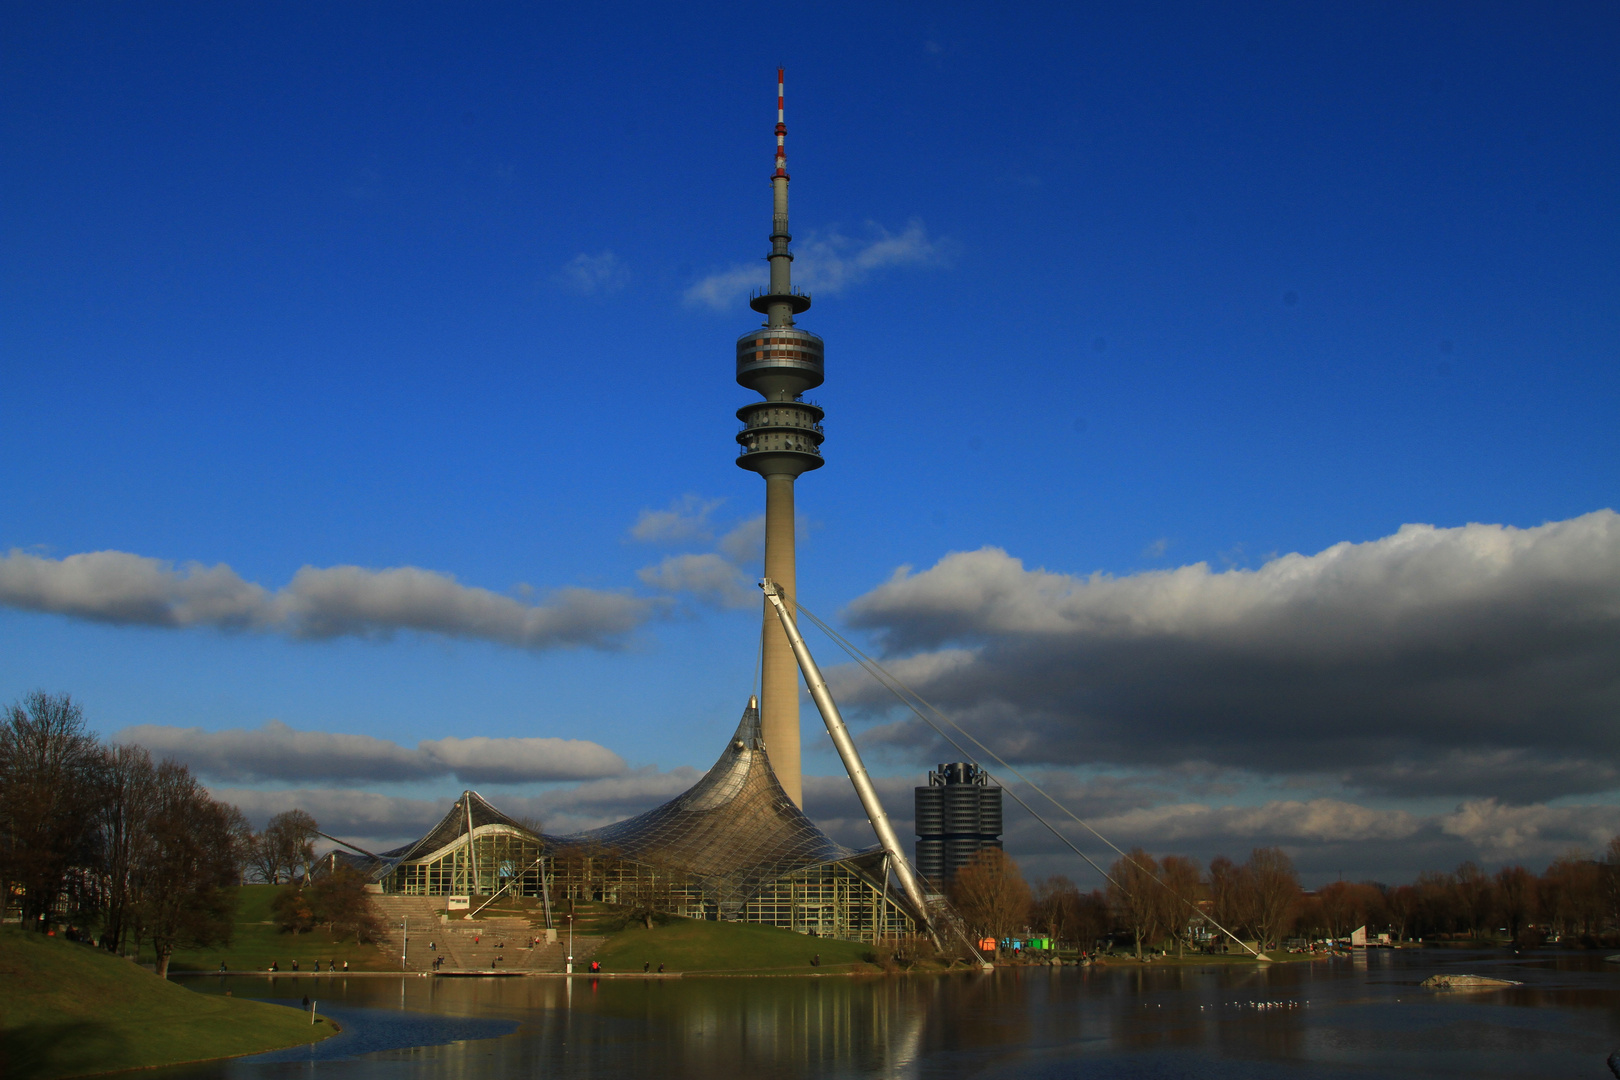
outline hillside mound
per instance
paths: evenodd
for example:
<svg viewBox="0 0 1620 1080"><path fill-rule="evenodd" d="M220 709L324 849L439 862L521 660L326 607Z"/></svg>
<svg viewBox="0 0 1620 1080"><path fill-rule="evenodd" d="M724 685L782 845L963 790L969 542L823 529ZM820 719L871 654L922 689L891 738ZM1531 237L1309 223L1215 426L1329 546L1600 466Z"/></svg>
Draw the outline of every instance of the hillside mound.
<svg viewBox="0 0 1620 1080"><path fill-rule="evenodd" d="M0 1074L10 1080L40 1080L243 1055L315 1041L335 1032L324 1020L311 1026L308 1015L297 1009L240 999L196 993L124 960L88 946L9 928L0 931Z"/></svg>

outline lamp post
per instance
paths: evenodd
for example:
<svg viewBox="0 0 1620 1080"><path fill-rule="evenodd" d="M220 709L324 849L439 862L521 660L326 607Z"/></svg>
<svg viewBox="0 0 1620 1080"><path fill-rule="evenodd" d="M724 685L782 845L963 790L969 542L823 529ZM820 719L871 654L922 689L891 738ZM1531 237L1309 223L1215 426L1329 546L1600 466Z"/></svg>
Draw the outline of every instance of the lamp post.
<svg viewBox="0 0 1620 1080"><path fill-rule="evenodd" d="M573 974L573 953L572 949L573 941L573 931L574 915L571 913L566 916L568 927L568 940L565 973L569 975Z"/></svg>
<svg viewBox="0 0 1620 1080"><path fill-rule="evenodd" d="M401 958L402 966L402 970L408 970L408 917L402 920L402 953Z"/></svg>

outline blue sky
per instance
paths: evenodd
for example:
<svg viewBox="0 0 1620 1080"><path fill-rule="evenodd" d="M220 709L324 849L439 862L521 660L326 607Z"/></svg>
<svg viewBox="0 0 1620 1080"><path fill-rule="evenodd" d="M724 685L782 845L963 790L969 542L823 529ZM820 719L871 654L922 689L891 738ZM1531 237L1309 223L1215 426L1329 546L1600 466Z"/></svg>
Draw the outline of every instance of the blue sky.
<svg viewBox="0 0 1620 1080"><path fill-rule="evenodd" d="M297 796L358 838L392 835L353 800L420 815L468 783L559 824L590 824L670 794L719 752L752 682L758 615L727 600L748 583L762 484L734 465L731 340L755 323L736 286L764 267L775 65L786 64L796 269L817 299L800 323L828 341L826 467L801 481L800 599L891 656L1130 842L1203 855L1281 841L1311 874L1398 875L1462 858L1538 861L1620 830L1620 744L1614 735L1615 525L1620 396L1620 17L1612 6L1297 5L971 8L931 5L571 9L517 5L84 5L6 10L0 265L0 553L0 695L70 690L106 736L138 727L260 815ZM1288 576L1279 556L1314 557L1345 542L1358 569L1337 600L1298 585L1285 602L1338 624L1393 610L1361 660L1302 658L1250 624L1211 626L1199 604L1235 611ZM1121 618L1135 618L1170 571L1203 563L1137 663L1106 706L1082 659L1108 653L1091 574L1122 582ZM938 748L850 681L847 693L899 818ZM498 779L418 743L485 738L587 740L583 765ZM813 813L855 841L833 754L804 709ZM1060 641L964 596L989 579L1066 619ZM1514 628L1466 648L1538 661L1447 669L1461 626ZM1417 584L1388 567L1409 524L1437 527ZM1015 825L1008 844L1034 866L1073 872L1040 836ZM1252 652L1193 664L1169 644L1236 640ZM349 772L317 764L335 751L294 735L360 737ZM984 679L949 680L934 660L969 653ZM563 744L501 743L485 749L571 760ZM1180 704L1152 692L1181 678L1202 688ZM1387 688L1345 708L1343 686ZM1476 591L1424 591L1455 573Z"/></svg>

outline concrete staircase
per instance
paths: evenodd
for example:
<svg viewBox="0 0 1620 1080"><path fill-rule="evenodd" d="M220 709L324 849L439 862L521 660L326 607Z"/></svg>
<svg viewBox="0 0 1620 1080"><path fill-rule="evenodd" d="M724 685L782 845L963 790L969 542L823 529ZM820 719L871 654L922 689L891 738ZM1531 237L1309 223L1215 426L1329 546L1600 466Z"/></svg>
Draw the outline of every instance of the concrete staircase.
<svg viewBox="0 0 1620 1080"><path fill-rule="evenodd" d="M402 949L403 931L408 932L409 946L405 971L430 971L435 953L426 947L440 932L444 912L442 899L410 896L374 896L370 897L372 909L382 924L384 933L378 943L379 948L394 966L398 967Z"/></svg>
<svg viewBox="0 0 1620 1080"><path fill-rule="evenodd" d="M371 903L386 932L377 945L396 967L401 954L401 923L408 923L409 942L407 971L444 973L483 971L562 972L566 964L567 936L564 930L558 942L547 944L544 929L535 927L527 918L505 916L467 920L457 911L446 921L443 897L371 896ZM575 971L588 964L588 957L606 938L576 934L574 940ZM436 969L433 961L443 960Z"/></svg>

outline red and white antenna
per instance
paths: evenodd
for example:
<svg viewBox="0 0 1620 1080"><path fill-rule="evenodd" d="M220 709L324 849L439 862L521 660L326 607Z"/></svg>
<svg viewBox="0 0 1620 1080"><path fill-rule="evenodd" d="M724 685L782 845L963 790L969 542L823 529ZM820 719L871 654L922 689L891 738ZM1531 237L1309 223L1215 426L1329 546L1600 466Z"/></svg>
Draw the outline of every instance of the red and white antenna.
<svg viewBox="0 0 1620 1080"><path fill-rule="evenodd" d="M785 167L785 137L786 131L784 105L784 68L778 68L778 120L775 131L776 137L776 164L775 177L787 178Z"/></svg>

